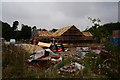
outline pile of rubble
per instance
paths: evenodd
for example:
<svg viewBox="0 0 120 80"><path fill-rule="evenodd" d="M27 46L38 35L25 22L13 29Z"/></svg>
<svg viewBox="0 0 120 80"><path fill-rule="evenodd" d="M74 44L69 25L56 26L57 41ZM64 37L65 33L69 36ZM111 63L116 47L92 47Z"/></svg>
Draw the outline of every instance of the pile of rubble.
<svg viewBox="0 0 120 80"><path fill-rule="evenodd" d="M49 49L43 49L41 50L40 50L32 54L31 54L29 58L26 62L31 62L29 63L34 62L38 62L41 61L39 62L44 61L51 61L51 63L55 63L55 64L61 61L62 61L62 57L58 54L56 54Z"/></svg>
<svg viewBox="0 0 120 80"><path fill-rule="evenodd" d="M64 66L63 67L59 69L58 73L61 74L73 74L78 73L80 70L85 69L83 68L85 67L80 64L76 62L72 62L71 64Z"/></svg>
<svg viewBox="0 0 120 80"><path fill-rule="evenodd" d="M77 56L82 57L84 57L91 49L88 47L76 47L76 50Z"/></svg>

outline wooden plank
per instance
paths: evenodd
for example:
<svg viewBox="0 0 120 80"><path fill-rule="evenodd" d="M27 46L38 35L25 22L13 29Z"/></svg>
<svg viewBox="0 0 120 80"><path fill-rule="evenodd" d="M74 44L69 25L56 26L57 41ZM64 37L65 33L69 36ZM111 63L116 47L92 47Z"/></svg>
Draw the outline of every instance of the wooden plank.
<svg viewBox="0 0 120 80"><path fill-rule="evenodd" d="M50 47L52 45L49 43L39 42L38 45L42 47Z"/></svg>

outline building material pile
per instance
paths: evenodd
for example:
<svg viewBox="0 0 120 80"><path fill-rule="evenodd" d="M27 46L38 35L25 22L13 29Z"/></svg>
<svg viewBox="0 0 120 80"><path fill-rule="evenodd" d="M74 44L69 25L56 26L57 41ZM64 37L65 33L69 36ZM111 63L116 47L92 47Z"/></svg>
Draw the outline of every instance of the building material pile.
<svg viewBox="0 0 120 80"><path fill-rule="evenodd" d="M80 57L82 57L86 55L90 50L90 48L88 47L77 47L76 50L77 55Z"/></svg>
<svg viewBox="0 0 120 80"><path fill-rule="evenodd" d="M71 64L64 66L61 68L60 68L58 73L61 74L74 74L79 72L79 71L84 69L85 67L80 64L76 62L72 62Z"/></svg>
<svg viewBox="0 0 120 80"><path fill-rule="evenodd" d="M62 57L57 54L53 53L50 49L43 49L41 50L40 50L30 55L30 59L27 60L27 62L32 62L45 61L51 61L51 63L57 63L61 61L62 59Z"/></svg>

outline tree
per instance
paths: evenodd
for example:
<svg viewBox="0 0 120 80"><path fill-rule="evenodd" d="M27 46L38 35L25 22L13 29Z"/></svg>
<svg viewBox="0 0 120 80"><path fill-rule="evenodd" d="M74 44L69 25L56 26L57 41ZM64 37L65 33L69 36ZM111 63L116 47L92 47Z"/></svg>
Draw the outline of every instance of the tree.
<svg viewBox="0 0 120 80"><path fill-rule="evenodd" d="M97 28L101 25L98 23L102 21L98 18L97 19L89 17L88 17L88 18L93 24L93 26L92 27L96 29Z"/></svg>
<svg viewBox="0 0 120 80"><path fill-rule="evenodd" d="M19 22L18 21L14 21L13 24L12 28L14 32L15 29L16 31L18 24L19 26Z"/></svg>
<svg viewBox="0 0 120 80"><path fill-rule="evenodd" d="M52 28L54 29L50 30L50 32L55 32L59 29Z"/></svg>
<svg viewBox="0 0 120 80"><path fill-rule="evenodd" d="M30 27L27 25L22 24L21 35L20 34L22 40L23 39L30 39L31 35L31 27Z"/></svg>
<svg viewBox="0 0 120 80"><path fill-rule="evenodd" d="M13 35L12 34L12 30L9 24L7 23L5 23L1 21L2 23L2 37L6 39L4 40L9 40Z"/></svg>
<svg viewBox="0 0 120 80"><path fill-rule="evenodd" d="M98 18L97 19L95 18L88 17L88 19L92 22L93 26L90 28L85 30L90 32L94 35L95 41L99 43L100 41L100 32L98 28L101 26L101 25L98 23L102 21Z"/></svg>
<svg viewBox="0 0 120 80"><path fill-rule="evenodd" d="M32 31L38 30L37 29L37 27L35 25L33 28L32 26Z"/></svg>
<svg viewBox="0 0 120 80"><path fill-rule="evenodd" d="M93 26L88 29L84 30L87 31L91 32L94 36L95 40L95 42L100 42L101 39L104 38L107 40L109 40L112 36L112 31L115 30L120 30L120 23L119 22L113 23L109 23L101 25L98 23L102 21L98 18L99 19L93 19L89 17L88 19L93 23Z"/></svg>

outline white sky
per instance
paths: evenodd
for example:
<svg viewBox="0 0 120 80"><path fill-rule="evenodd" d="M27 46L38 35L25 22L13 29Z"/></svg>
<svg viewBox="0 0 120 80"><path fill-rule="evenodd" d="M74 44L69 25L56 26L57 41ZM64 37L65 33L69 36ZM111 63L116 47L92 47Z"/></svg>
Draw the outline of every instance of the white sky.
<svg viewBox="0 0 120 80"><path fill-rule="evenodd" d="M120 0L0 0L3 2L118 2Z"/></svg>
<svg viewBox="0 0 120 80"><path fill-rule="evenodd" d="M49 0L50 1L52 2L47 2L48 0L44 0L42 3L43 0L35 0L32 2L33 0L29 0L29 3L27 0L23 0L23 2L19 0L18 1L20 2L15 2L15 0L2 0L2 5L0 9L0 10L2 14L2 21L9 23L12 26L13 21L18 20L20 24L19 25L19 29L21 28L21 24L26 24L32 27L35 26L37 26L37 28L45 28L49 30L53 28L58 28L65 27L70 25L74 25L80 29L81 30L87 29L86 28L87 26L91 26L92 25L90 21L88 19L89 16L93 18L100 18L101 22L102 20L101 24L107 23L110 22L117 22L118 20L118 0L105 0L103 0L107 2L105 2L104 2L101 0L84 0L84 2L72 2L73 0L63 0L67 2L55 2L58 0ZM78 1L79 0L74 0L76 1ZM106 1L110 1L108 2ZM88 2L89 1L91 2Z"/></svg>

